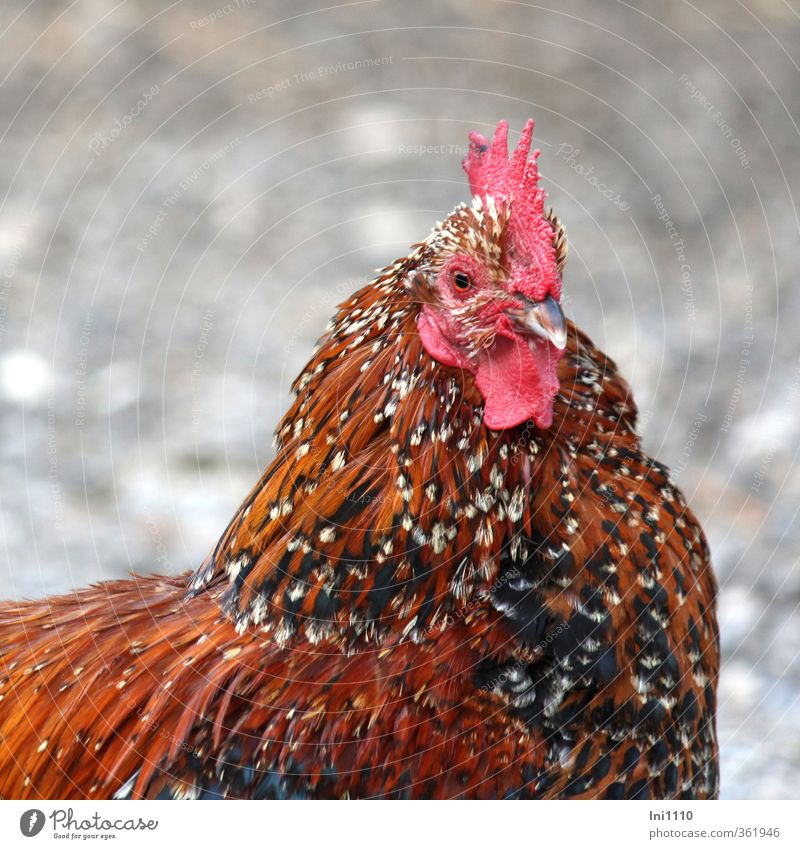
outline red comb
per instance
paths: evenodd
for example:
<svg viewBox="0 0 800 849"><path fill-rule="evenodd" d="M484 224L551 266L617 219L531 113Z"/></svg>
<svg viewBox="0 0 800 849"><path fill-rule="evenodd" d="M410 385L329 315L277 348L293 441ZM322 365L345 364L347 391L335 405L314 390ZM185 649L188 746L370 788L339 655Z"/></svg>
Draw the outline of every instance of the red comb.
<svg viewBox="0 0 800 849"><path fill-rule="evenodd" d="M543 300L548 294L558 299L561 292L561 281L558 272L553 241L555 235L551 224L544 216L544 190L538 185L539 175L537 163L538 149L528 158L532 138L534 122L530 118L526 123L514 152L509 160L507 145L508 122L499 121L491 145L479 132L470 133L470 149L462 164L468 176L472 193L485 200L490 196L499 201L510 203L509 229L511 238L511 281L513 289L537 301Z"/></svg>

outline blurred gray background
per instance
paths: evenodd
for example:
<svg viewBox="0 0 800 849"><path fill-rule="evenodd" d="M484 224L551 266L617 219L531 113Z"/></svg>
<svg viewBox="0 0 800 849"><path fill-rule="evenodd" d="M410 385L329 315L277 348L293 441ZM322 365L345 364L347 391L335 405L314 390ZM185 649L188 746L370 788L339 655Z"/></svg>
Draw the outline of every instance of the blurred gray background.
<svg viewBox="0 0 800 849"><path fill-rule="evenodd" d="M503 116L516 132L534 115L545 185L571 239L566 285L568 311L619 363L635 387L647 447L670 466L707 529L721 586L720 611L725 659L719 699L724 797L795 797L800 776L800 524L798 520L800 420L798 241L800 5L779 0L688 2L431 2L369 0L331 5L322 0L150 2L5 0L0 41L0 470L0 577L3 597L32 597L142 570L180 571L198 564L271 456L271 432L288 401L288 388L337 303L468 195L460 161L470 128L488 133Z"/></svg>

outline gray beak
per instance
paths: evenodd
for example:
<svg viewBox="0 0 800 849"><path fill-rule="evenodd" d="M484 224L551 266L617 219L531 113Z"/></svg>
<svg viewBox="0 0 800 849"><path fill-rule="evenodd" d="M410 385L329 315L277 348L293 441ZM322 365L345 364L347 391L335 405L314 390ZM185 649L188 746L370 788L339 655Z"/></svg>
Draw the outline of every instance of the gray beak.
<svg viewBox="0 0 800 849"><path fill-rule="evenodd" d="M508 310L507 313L514 323L519 329L547 339L558 349L562 350L566 347L567 337L566 319L559 303L549 295L541 303L525 299L525 308L521 310Z"/></svg>

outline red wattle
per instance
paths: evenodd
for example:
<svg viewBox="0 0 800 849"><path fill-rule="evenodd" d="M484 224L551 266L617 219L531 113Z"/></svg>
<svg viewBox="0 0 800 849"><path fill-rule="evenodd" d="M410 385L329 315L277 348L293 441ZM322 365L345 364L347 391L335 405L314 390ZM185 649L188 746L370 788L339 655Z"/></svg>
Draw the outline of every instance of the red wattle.
<svg viewBox="0 0 800 849"><path fill-rule="evenodd" d="M532 419L539 428L547 428L552 424L553 402L559 387L557 369L560 352L545 340L527 340L519 335L506 336L498 334L493 347L480 354L477 363L471 361L459 352L449 343L435 319L423 311L418 320L418 327L423 344L427 352L440 363L470 371L484 400L484 422L491 430L505 430Z"/></svg>
<svg viewBox="0 0 800 849"><path fill-rule="evenodd" d="M540 428L548 428L552 423L553 401L558 389L557 369L558 351L544 340L530 344L518 335L512 338L498 336L494 346L486 353L475 373L476 383L485 401L484 422L490 429L497 430L509 429L530 419Z"/></svg>

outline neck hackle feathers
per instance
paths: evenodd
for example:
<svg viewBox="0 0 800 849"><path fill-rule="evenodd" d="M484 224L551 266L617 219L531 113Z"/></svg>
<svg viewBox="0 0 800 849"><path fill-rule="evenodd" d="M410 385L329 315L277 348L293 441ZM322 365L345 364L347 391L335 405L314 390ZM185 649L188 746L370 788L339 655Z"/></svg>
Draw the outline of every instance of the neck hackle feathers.
<svg viewBox="0 0 800 849"><path fill-rule="evenodd" d="M532 300L540 301L549 295L558 299L561 293L561 282L554 243L554 230L544 211L545 191L539 185L539 173L537 164L538 148L529 156L534 124L532 119L527 121L514 152L509 159L507 144L508 122L499 121L491 144L479 132L470 133L470 149L462 164L468 176L472 194L485 201L490 197L496 202L508 204L510 209L508 228L509 236L507 251L513 289Z"/></svg>

